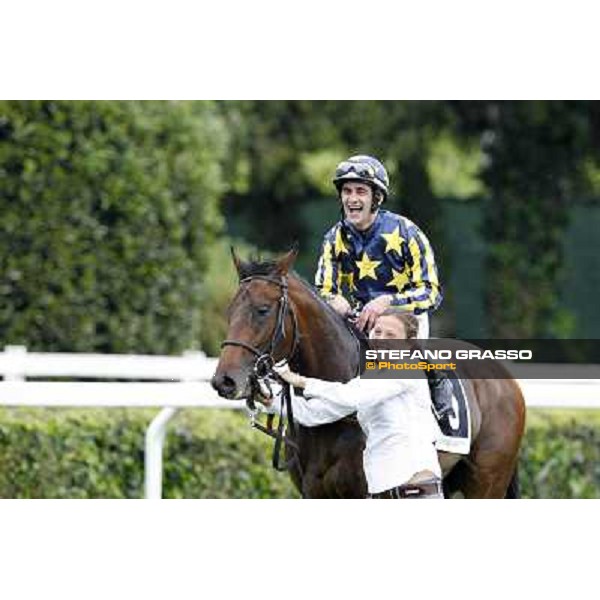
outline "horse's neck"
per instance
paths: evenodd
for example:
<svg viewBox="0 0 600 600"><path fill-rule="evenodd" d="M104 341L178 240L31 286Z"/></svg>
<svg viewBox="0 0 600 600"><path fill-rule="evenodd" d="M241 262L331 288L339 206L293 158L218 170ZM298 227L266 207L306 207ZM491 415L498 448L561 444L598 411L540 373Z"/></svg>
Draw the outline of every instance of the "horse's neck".
<svg viewBox="0 0 600 600"><path fill-rule="evenodd" d="M355 375L358 361L356 340L349 330L332 312L326 308L306 290L302 290L295 294L296 314L298 322L299 348L298 369L300 373L309 377L316 377L328 380L348 380Z"/></svg>

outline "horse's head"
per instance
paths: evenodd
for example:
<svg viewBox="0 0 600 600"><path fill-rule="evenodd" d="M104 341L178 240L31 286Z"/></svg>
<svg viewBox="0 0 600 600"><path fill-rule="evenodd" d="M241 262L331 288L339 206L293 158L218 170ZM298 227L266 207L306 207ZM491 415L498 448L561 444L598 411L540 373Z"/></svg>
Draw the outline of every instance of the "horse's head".
<svg viewBox="0 0 600 600"><path fill-rule="evenodd" d="M223 342L220 359L211 383L215 390L222 396L229 399L251 398L256 377L265 374L272 362L287 358L294 352L297 339L297 326L294 313L288 299L288 274L297 255L296 247L277 260L266 262L244 262L237 257L232 247L232 255L240 281L239 288L228 309L228 326L227 339Z"/></svg>

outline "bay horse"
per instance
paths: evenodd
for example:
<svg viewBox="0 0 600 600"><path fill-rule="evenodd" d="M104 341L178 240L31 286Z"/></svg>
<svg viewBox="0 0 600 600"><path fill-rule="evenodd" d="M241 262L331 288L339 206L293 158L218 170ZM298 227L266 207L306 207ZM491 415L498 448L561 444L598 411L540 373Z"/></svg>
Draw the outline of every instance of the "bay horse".
<svg viewBox="0 0 600 600"><path fill-rule="evenodd" d="M254 393L253 376L260 362L287 359L291 369L303 375L333 381L347 382L360 373L360 343L352 329L311 287L291 270L298 251L293 249L277 260L243 262L231 251L240 281L239 287L228 308L228 331L211 384L221 396L228 399L250 398ZM517 461L525 420L525 404L519 387L499 363L494 363L493 379L481 379L481 368L476 379L469 379L469 373L464 373L472 426L472 447L468 456L439 452L444 478L445 497L460 495L466 498L495 498L518 497ZM289 461L289 472L295 486L304 498L366 498L367 489L362 460L365 438L356 418L348 418L329 424L310 428L297 425L293 430L297 461ZM287 457L293 451L286 447Z"/></svg>

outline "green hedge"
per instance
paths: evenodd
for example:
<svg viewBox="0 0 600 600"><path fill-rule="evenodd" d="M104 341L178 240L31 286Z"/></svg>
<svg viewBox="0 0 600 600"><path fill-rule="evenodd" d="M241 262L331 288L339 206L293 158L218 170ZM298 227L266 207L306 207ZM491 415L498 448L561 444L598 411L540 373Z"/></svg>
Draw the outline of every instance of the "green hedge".
<svg viewBox="0 0 600 600"><path fill-rule="evenodd" d="M600 498L600 410L529 410L526 440L521 453L520 468L520 478L524 496L535 498Z"/></svg>
<svg viewBox="0 0 600 600"><path fill-rule="evenodd" d="M0 413L0 498L139 498L143 496L143 457L145 428L157 411L133 409L88 410L74 409L2 409ZM297 497L289 478L270 468L271 444L268 438L250 428L245 415L232 411L203 409L182 411L171 423L165 448L164 495L168 498L254 498Z"/></svg>
<svg viewBox="0 0 600 600"><path fill-rule="evenodd" d="M198 345L201 331L201 298L210 249L223 225L218 202L224 187L220 164L226 152L227 132L214 104L205 102L0 101L0 339L3 344L23 344L34 350L52 351L177 353Z"/></svg>
<svg viewBox="0 0 600 600"><path fill-rule="evenodd" d="M143 494L143 445L145 428L156 411L148 410L4 409L0 412L0 498L140 498ZM237 412L218 410L185 410L175 418L168 432L165 456L164 492L166 498L298 498L287 475L276 472L270 466L271 440L250 428L244 415ZM531 411L520 463L522 493L525 498L600 498L600 415L592 411Z"/></svg>

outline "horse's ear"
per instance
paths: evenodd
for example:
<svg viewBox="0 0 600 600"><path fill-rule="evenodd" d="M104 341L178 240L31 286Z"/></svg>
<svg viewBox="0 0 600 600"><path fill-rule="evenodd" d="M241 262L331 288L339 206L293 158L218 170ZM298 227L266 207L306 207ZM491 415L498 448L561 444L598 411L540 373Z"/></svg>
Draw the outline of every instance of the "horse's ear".
<svg viewBox="0 0 600 600"><path fill-rule="evenodd" d="M233 246L230 246L230 249L233 261L237 272L239 277L241 277L244 266L244 264L242 260L238 257L235 250Z"/></svg>
<svg viewBox="0 0 600 600"><path fill-rule="evenodd" d="M298 242L295 242L290 250L281 258L277 262L276 271L281 275L286 275L290 270L292 268L299 251L299 246Z"/></svg>

